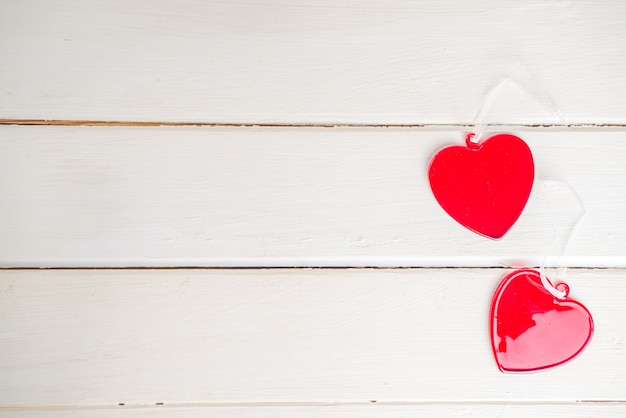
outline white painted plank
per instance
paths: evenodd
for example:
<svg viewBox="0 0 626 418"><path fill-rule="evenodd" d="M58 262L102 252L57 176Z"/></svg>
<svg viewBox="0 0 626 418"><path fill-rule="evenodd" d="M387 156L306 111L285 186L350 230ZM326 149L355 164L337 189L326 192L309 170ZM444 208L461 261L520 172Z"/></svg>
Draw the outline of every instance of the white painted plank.
<svg viewBox="0 0 626 418"><path fill-rule="evenodd" d="M116 0L19 0L0 3L0 53L4 57L0 72L0 118L39 119L87 119L137 121L195 121L217 123L376 123L388 124L470 123L489 89L522 65L527 69L517 75L534 97L550 96L568 123L626 123L626 31L624 2L580 0L547 2L509 1L358 1L354 0L292 1ZM559 118L513 85L500 98L489 121L504 123L563 123Z"/></svg>
<svg viewBox="0 0 626 418"><path fill-rule="evenodd" d="M554 417L577 418L601 417L606 418L623 418L626 414L626 406L622 404L530 404L475 405L471 404L449 404L447 405L412 405L408 406L366 405L284 406L265 407L257 406L227 407L190 407L170 408L162 406L147 408L134 408L120 407L113 409L68 408L35 410L29 409L0 409L0 418L68 418L79 417L102 418L124 417L135 418L155 418L159 417L190 418L213 417L232 418L282 418L351 417L360 417L364 418L385 416L390 418L416 416L445 418L472 417L486 418L491 417L523 418L540 416L550 418Z"/></svg>
<svg viewBox="0 0 626 418"><path fill-rule="evenodd" d="M0 265L30 267L173 266L507 266L519 263L539 266L548 254L547 264L589 267L626 267L626 165L626 133L622 130L515 130L528 141L536 159L536 181L529 203L517 223L500 242L482 238L458 225L435 203L426 176L428 161L437 149L448 144L461 144L463 133L455 129L229 128L32 127L5 126L0 131ZM586 212L567 246L566 241L582 208L578 195ZM558 256L569 254L569 261Z"/></svg>
<svg viewBox="0 0 626 418"><path fill-rule="evenodd" d="M96 406L214 403L260 403L370 402L558 402L623 400L626 392L626 270L570 270L567 280L572 296L584 303L593 314L597 330L589 347L575 361L543 373L512 375L499 372L492 357L488 328L488 313L492 292L506 271L501 269L245 270L6 270L0 272L0 403L3 407Z"/></svg>

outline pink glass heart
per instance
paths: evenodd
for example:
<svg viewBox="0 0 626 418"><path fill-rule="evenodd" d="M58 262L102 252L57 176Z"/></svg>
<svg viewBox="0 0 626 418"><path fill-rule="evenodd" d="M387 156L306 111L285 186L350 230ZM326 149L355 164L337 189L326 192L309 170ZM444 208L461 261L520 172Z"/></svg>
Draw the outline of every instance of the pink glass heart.
<svg viewBox="0 0 626 418"><path fill-rule="evenodd" d="M500 134L494 135L476 144L472 141L473 133L466 138L466 146L450 146L442 149L435 154L429 165L429 179L432 191L439 204L452 218L465 227L481 235L495 239L501 238L513 225L522 213L530 194L534 178L534 164L532 154L526 143L518 137L510 134Z"/></svg>

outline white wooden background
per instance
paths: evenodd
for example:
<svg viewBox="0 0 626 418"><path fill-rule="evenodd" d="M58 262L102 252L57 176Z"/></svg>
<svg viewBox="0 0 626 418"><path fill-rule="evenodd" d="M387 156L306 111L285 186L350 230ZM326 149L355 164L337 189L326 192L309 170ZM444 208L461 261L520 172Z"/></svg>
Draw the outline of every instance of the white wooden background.
<svg viewBox="0 0 626 418"><path fill-rule="evenodd" d="M626 3L619 1L391 1L7 0L0 2L0 400L0 417L134 417L503 416L624 417L626 408ZM523 137L534 152L537 175L530 201L520 220L501 242L484 239L460 227L436 205L425 174L430 156L442 146L459 143L475 122L491 124L487 132L511 132ZM568 281L572 296L585 304L594 316L596 332L590 346L573 362L543 373L516 375L500 374L492 358L488 329L489 302L499 279L515 265L570 268L547 273Z"/></svg>

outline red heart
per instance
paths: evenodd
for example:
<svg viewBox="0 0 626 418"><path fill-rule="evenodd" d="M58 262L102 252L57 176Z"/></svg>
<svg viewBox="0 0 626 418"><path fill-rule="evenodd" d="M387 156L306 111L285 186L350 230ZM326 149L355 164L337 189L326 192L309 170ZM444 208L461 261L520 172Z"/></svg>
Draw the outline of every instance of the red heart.
<svg viewBox="0 0 626 418"><path fill-rule="evenodd" d="M590 342L593 332L593 321L590 313L581 303L567 298L568 286L564 283L558 284L556 288L566 294L562 299L555 297L542 283L540 273L534 270L524 269L514 271L503 278L495 292L491 308L491 338L493 351L499 368L504 372L524 372L542 370L559 365L570 360L579 354Z"/></svg>
<svg viewBox="0 0 626 418"><path fill-rule="evenodd" d="M449 146L437 152L430 162L429 171L429 180L434 196L443 209L460 224L481 235L495 239L501 238L513 225L522 213L531 191L534 178L534 166L532 154L528 146L522 139L510 134L497 134L477 143L472 142L473 134L469 134L466 139L467 146Z"/></svg>

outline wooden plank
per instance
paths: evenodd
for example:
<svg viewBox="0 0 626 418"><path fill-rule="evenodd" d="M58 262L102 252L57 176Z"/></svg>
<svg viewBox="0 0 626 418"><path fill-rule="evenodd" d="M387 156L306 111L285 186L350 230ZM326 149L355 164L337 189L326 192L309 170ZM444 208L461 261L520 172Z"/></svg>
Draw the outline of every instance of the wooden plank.
<svg viewBox="0 0 626 418"><path fill-rule="evenodd" d="M4 58L0 74L0 119L74 119L126 121L184 121L218 123L352 123L379 124L470 123L490 88L522 67L513 77L522 85L510 84L500 97L488 121L513 124L562 123L626 124L626 115L625 2L576 0L565 2L492 1L376 1L336 0L290 2L269 0L259 2L186 0L175 1L103 0L3 1L0 7L0 52ZM545 107L546 95L563 114L563 120Z"/></svg>
<svg viewBox="0 0 626 418"><path fill-rule="evenodd" d="M530 129L513 131L526 139L535 154L536 180L528 205L517 223L501 242L484 239L458 225L435 203L426 176L429 159L442 145L462 143L463 132L456 129L236 128L42 127L0 126L0 265L6 267L247 266L396 266L475 267L548 264L588 267L626 267L626 200L625 131L605 129L576 130ZM583 206L586 213L572 235L575 222L583 213Z"/></svg>
<svg viewBox="0 0 626 418"><path fill-rule="evenodd" d="M285 406L264 407L258 406L224 407L193 407L169 408L161 406L149 408L135 408L119 407L115 409L70 408L34 410L30 409L20 409L0 410L0 417L15 418L71 418L75 417L108 418L118 417L141 418L173 417L178 418L222 417L227 418L267 418L298 417L302 418L333 417L380 417L382 413L388 418L415 416L442 417L440 418L477 417L486 418L491 417L526 418L530 416L578 418L584 418L600 416L604 418L623 418L626 413L626 407L622 404L580 404L576 405L566 404L530 404L475 405L462 404L393 406L365 405Z"/></svg>
<svg viewBox="0 0 626 418"><path fill-rule="evenodd" d="M534 402L623 401L626 390L626 270L570 270L567 279L573 297L585 304L594 316L596 332L589 347L571 363L543 373L512 375L499 372L492 357L488 328L489 303L493 292L505 269L336 269L178 270L6 270L0 272L0 406L4 407L97 406L176 404L332 403L407 402L427 403L464 402Z"/></svg>

